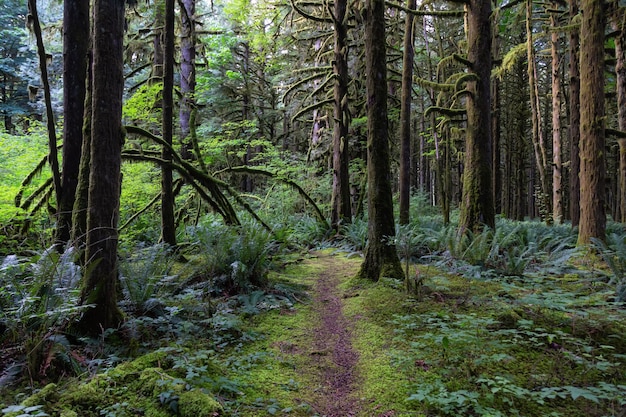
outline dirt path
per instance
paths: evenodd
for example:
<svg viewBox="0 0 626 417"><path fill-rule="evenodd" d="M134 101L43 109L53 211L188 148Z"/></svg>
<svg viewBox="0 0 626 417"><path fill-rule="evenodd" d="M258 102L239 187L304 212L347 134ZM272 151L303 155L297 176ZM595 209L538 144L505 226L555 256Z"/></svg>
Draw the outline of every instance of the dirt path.
<svg viewBox="0 0 626 417"><path fill-rule="evenodd" d="M316 373L316 380L320 382L318 387L312 387L314 391L312 400L315 410L319 415L329 417L353 417L359 415L360 405L358 400L354 395L359 379L356 369L358 354L352 347L352 333L353 323L343 315L342 293L338 286L344 279L355 273L352 266L328 254L320 254L315 263L322 266L323 270L319 275L313 285L313 309L319 319L317 326L312 329L314 344L310 353L311 371Z"/></svg>

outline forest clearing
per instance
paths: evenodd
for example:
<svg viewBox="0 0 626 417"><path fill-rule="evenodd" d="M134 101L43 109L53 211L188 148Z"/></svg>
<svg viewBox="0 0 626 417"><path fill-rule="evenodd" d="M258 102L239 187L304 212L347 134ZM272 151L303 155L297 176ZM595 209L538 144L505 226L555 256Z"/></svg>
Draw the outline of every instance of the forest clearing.
<svg viewBox="0 0 626 417"><path fill-rule="evenodd" d="M623 0L297 0L1 0L0 5L0 111L4 128L0 135L0 412L1 416L118 417L263 417L598 416L626 417L626 6Z"/></svg>

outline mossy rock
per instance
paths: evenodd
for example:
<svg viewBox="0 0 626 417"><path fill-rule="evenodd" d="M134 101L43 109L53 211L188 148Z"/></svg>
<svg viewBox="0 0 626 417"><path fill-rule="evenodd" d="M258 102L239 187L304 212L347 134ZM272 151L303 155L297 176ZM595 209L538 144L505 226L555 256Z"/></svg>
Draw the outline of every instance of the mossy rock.
<svg viewBox="0 0 626 417"><path fill-rule="evenodd" d="M222 405L211 396L198 389L195 389L190 391L186 391L180 394L178 402L178 407L179 415L183 417L211 417L220 416L223 411Z"/></svg>

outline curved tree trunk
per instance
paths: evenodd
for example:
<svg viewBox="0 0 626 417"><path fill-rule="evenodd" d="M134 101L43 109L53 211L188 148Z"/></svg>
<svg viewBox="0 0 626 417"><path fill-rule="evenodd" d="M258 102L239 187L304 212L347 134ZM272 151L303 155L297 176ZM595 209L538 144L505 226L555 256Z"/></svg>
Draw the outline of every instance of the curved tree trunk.
<svg viewBox="0 0 626 417"><path fill-rule="evenodd" d="M117 259L119 210L121 183L121 147L124 139L121 122L123 85L123 69L124 2L117 0L94 0L93 77L93 98L91 161L87 227L87 246L86 259L93 265L84 285L81 298L82 304L94 304L93 308L85 311L78 325L85 333L98 334L104 329L118 326L122 320L122 315L117 305L118 266Z"/></svg>
<svg viewBox="0 0 626 417"><path fill-rule="evenodd" d="M580 98L581 106L580 174L581 200L578 245L590 244L591 238L604 239L606 226L605 197L605 129L604 78L604 14L605 4L604 0L582 0L583 15L581 27L581 55L580 64L581 86Z"/></svg>
<svg viewBox="0 0 626 417"><path fill-rule="evenodd" d="M401 96L400 125L400 156L399 179L399 224L408 224L410 220L410 201L411 179L411 110L413 79L414 37L413 25L414 19L414 15L410 13L406 13L405 22L405 28L403 50L403 62ZM416 0L407 0L407 9L411 10L415 10L416 6Z"/></svg>
<svg viewBox="0 0 626 417"><path fill-rule="evenodd" d="M83 139L83 127L88 55L90 33L89 2L81 0L65 0L64 5L63 32L63 94L63 113L64 121L61 190L58 203L58 214L56 240L59 244L64 244L70 240L72 225L72 215L79 178Z"/></svg>
<svg viewBox="0 0 626 417"><path fill-rule="evenodd" d="M368 117L367 165L368 169L368 241L363 261L358 276L376 281L382 276L392 277L400 279L404 276L393 239L395 230L390 174L387 105L387 83L385 37L384 0L367 0L368 14L365 33L366 49L366 86Z"/></svg>
<svg viewBox="0 0 626 417"><path fill-rule="evenodd" d="M334 121L333 144L333 176L331 224L337 231L341 223L349 223L351 219L351 203L349 173L348 130L350 122L350 116L348 104L348 84L349 80L347 59L348 55L347 24L346 20L347 0L335 0L334 13L334 24L335 38L333 67L335 75L334 90Z"/></svg>
<svg viewBox="0 0 626 417"><path fill-rule="evenodd" d="M580 163L579 151L580 135L580 79L579 56L579 30L574 28L569 33L569 62L570 110L569 140L570 142L570 177L569 190L570 214L572 226L578 226L580 219L580 181L579 177ZM570 18L571 22L578 14L578 0L569 0Z"/></svg>
<svg viewBox="0 0 626 417"><path fill-rule="evenodd" d="M491 55L491 0L470 0L467 15L468 60L471 64L470 73L475 74L475 80L467 82L467 89L469 93L467 100L467 126L461 209L459 227L461 233L480 230L484 226L495 228L495 218L492 187L492 155L490 97L492 60Z"/></svg>
<svg viewBox="0 0 626 417"><path fill-rule="evenodd" d="M57 141L54 117L51 100L51 94L48 76L47 63L47 56L45 50L37 8L37 0L28 0L28 7L30 15L32 27L37 43L37 49L39 60L39 65L44 93L44 97L46 112L46 123L48 134L49 153L48 158L52 174L55 195L57 202L60 200L61 184L57 147Z"/></svg>

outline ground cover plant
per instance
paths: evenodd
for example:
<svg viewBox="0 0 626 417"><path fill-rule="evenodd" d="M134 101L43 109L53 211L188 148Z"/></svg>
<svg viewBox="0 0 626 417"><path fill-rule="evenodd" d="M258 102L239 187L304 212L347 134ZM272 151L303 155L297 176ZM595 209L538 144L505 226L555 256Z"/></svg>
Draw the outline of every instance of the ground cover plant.
<svg viewBox="0 0 626 417"><path fill-rule="evenodd" d="M455 242L454 254L449 248L450 237L443 223L412 224L409 237L398 236L412 255L406 283L387 278L375 283L352 279L361 260L348 236L320 254L287 254L259 228L250 225L240 230L227 230L209 220L194 231L197 244L189 247L187 264L178 262L165 246L149 246L134 252L122 266L124 297L121 305L129 316L124 328L104 333L99 340L74 340L67 324L78 311L68 297L56 299L41 290L43 283L70 290L80 271L71 253L46 252L31 258L5 257L2 264L3 294L3 357L8 365L2 371L3 415L137 415L194 415L201 409L216 415L256 416L269 415L318 416L347 403L360 416L479 415L561 416L620 415L626 405L626 379L622 364L626 357L624 309L619 297L619 246L608 242L597 257L582 256L570 246L566 229L545 227L537 223L500 223L501 233L489 234L492 242L480 244L482 259L475 253L468 260L466 242ZM333 297L337 298L344 319L334 319L349 347L340 348L317 340L339 340L336 333L319 333ZM350 373L343 391L327 391L324 377ZM337 365L334 358L352 350L358 359L349 365ZM321 277L342 271L333 285L320 291ZM506 252L509 243L527 240L515 255ZM508 270L506 266L514 255L525 268ZM433 234L439 238L421 241L413 236ZM19 339L27 336L33 342L21 346ZM610 269L604 257L614 262ZM14 285L23 282L22 291Z"/></svg>

